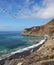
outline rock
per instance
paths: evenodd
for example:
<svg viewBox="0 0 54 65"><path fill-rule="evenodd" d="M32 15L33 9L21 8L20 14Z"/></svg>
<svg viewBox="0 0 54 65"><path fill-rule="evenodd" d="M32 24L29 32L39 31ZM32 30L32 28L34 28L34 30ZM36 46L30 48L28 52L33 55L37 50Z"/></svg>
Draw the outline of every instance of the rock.
<svg viewBox="0 0 54 65"><path fill-rule="evenodd" d="M17 65L18 61L18 59L13 59L11 60L6 60L4 64L5 65Z"/></svg>
<svg viewBox="0 0 54 65"><path fill-rule="evenodd" d="M22 65L22 62L20 62L16 65Z"/></svg>

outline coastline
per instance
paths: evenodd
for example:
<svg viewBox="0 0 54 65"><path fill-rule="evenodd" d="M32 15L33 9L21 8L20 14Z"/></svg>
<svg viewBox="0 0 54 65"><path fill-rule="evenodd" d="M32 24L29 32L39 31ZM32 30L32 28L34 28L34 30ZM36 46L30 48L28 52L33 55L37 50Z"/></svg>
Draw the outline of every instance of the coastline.
<svg viewBox="0 0 54 65"><path fill-rule="evenodd" d="M46 37L45 39L40 41L38 44L34 44L34 45L21 49L11 53L6 55L5 57L0 59L0 64L2 62L3 63L6 59L10 59L21 58L27 56L38 49L46 40Z"/></svg>
<svg viewBox="0 0 54 65"><path fill-rule="evenodd" d="M17 62L16 65L18 64L21 63L21 65L22 65L22 61L23 61L23 65L27 65L27 64L24 64L24 63L28 63L26 61L27 60L27 57L30 57L30 55L32 55L35 56L38 53L38 56L39 56L39 52L38 51L49 39L46 35L43 40L40 41L38 44L34 44L34 45L18 50L17 51L13 52L6 56L5 58L2 59L0 59L0 64L3 64L7 62L10 62L11 64L13 62L15 63L15 61ZM31 61L28 58L29 62ZM35 55L33 55L35 53ZM23 58L23 60L21 60ZM12 61L12 60L14 60ZM20 61L18 62L18 61ZM41 54L40 54L41 55ZM44 57L43 58L44 58ZM26 59L26 60L25 59ZM32 59L31 59L32 60ZM25 62L24 61L25 61ZM12 65L12 64L11 65ZM28 64L29 65L29 64Z"/></svg>
<svg viewBox="0 0 54 65"><path fill-rule="evenodd" d="M22 65L54 65L54 39L51 38L47 40L46 41L37 51L38 52L34 51L36 52L30 54L30 55L23 59L23 61ZM25 61L25 59L26 59L26 60Z"/></svg>

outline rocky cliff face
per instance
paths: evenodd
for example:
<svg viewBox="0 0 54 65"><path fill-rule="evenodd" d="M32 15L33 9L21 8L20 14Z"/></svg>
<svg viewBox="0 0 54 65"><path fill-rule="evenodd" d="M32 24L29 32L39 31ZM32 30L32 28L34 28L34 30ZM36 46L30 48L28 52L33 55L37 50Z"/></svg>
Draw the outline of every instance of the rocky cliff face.
<svg viewBox="0 0 54 65"><path fill-rule="evenodd" d="M54 34L54 19L52 20L46 24L41 26L36 26L29 28L24 29L23 33L21 34L24 35L29 35L33 36L38 35L50 35Z"/></svg>

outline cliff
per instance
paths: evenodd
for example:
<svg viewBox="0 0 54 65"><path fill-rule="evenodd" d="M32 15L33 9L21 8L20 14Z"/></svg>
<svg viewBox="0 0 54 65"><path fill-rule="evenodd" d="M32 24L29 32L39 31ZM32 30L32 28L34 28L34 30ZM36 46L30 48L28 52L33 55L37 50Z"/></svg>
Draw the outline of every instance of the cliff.
<svg viewBox="0 0 54 65"><path fill-rule="evenodd" d="M54 33L54 19L50 21L46 24L41 26L36 26L29 28L25 28L22 34L23 35L29 35L33 36L38 35L50 35Z"/></svg>

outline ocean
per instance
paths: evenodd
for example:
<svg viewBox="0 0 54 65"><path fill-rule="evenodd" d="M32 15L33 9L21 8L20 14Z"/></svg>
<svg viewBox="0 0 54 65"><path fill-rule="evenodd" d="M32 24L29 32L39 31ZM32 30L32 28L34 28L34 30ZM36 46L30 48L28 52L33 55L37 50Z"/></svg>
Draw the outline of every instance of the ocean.
<svg viewBox="0 0 54 65"><path fill-rule="evenodd" d="M41 39L42 41L43 37L36 36L36 37L27 36L23 36L21 35L21 31L1 31L0 34L0 56L3 55L8 54L17 50L30 46L34 44L36 44L36 42L40 42Z"/></svg>

